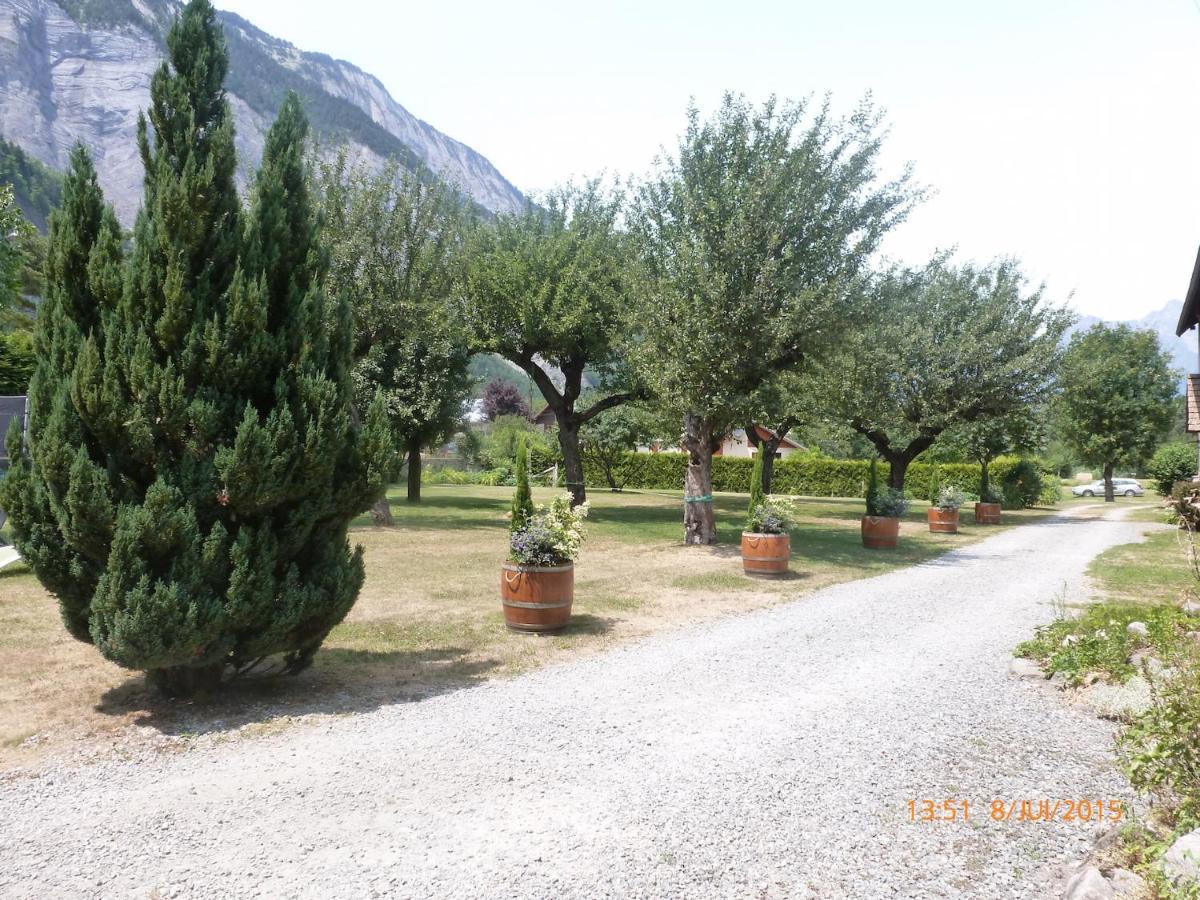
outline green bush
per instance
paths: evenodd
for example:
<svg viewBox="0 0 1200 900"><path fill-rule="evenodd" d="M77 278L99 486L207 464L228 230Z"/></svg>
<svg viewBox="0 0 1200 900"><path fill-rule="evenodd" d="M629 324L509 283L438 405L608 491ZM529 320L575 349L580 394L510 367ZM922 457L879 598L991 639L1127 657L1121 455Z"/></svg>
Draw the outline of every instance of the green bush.
<svg viewBox="0 0 1200 900"><path fill-rule="evenodd" d="M1060 482L1056 475L1052 472L1044 472L1042 478L1042 490L1037 501L1037 505L1042 506L1055 506L1062 498L1062 487Z"/></svg>
<svg viewBox="0 0 1200 900"><path fill-rule="evenodd" d="M1000 476L1000 480L1004 507L1010 509L1018 509L1036 506L1042 497L1044 486L1043 476L1039 468L1033 461L1026 459L1019 459Z"/></svg>
<svg viewBox="0 0 1200 900"><path fill-rule="evenodd" d="M1193 649L1172 660L1173 665L1159 676L1152 676L1152 703L1148 710L1136 717L1120 739L1124 767L1132 785L1140 791L1148 793L1169 810L1179 832L1200 825L1200 658Z"/></svg>
<svg viewBox="0 0 1200 900"><path fill-rule="evenodd" d="M1148 470L1158 492L1164 496L1170 495L1175 482L1186 481L1190 482L1197 472L1197 446L1192 443L1175 442L1163 445L1158 449L1149 463Z"/></svg>

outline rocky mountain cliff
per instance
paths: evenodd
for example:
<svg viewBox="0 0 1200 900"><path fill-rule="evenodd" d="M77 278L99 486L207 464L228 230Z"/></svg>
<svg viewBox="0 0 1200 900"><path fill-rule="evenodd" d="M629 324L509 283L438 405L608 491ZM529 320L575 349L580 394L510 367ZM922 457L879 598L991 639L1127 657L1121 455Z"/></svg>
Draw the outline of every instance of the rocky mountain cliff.
<svg viewBox="0 0 1200 900"><path fill-rule="evenodd" d="M149 80L165 54L164 36L179 3L167 0L0 0L0 135L52 169L65 169L71 145L81 140L94 155L103 188L125 224L131 224L140 203L142 171L135 140L138 111L149 105ZM259 30L236 14L221 12L230 53L229 98L235 117L242 180L260 158L265 134L288 88L301 94L323 145L349 145L355 158L375 162L396 156L409 168L434 172L456 185L483 207L494 212L519 210L525 198L485 157L420 120L395 101L377 79L347 62L300 50Z"/></svg>

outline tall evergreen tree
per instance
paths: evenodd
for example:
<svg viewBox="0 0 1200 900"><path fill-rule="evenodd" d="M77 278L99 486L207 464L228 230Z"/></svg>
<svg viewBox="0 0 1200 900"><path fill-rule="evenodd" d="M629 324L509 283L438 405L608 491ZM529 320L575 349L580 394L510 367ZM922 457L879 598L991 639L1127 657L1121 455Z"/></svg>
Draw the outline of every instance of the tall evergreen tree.
<svg viewBox="0 0 1200 900"><path fill-rule="evenodd" d="M52 231L48 278L49 322L39 328L28 461L20 461L1 498L12 514L18 546L60 602L70 631L120 665L147 671L151 682L167 693L186 694L215 686L224 673L282 653L286 672L300 671L354 602L363 578L362 554L347 545L347 524L377 496L387 443L382 405L374 404L366 426L357 430L350 421L350 316L344 304L330 303L322 289L326 263L306 185L303 157L307 125L297 98L289 96L269 133L248 216L242 214L234 184L233 124L222 86L228 59L209 0L191 0L167 36L169 59L152 78L150 119L140 121L139 139L145 170L145 197L129 260L122 260L115 219L105 208L85 153L78 151Z"/></svg>

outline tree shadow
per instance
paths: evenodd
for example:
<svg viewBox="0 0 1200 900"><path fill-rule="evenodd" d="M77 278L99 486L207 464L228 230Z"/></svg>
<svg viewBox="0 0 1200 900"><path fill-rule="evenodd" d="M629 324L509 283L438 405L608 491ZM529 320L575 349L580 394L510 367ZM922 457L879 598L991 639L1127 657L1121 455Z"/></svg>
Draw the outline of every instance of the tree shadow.
<svg viewBox="0 0 1200 900"><path fill-rule="evenodd" d="M496 659L468 659L468 651L455 647L408 651L373 651L333 647L320 650L312 667L295 676L248 676L225 683L218 695L185 700L160 697L140 678L133 678L103 693L95 711L116 717L130 717L135 724L173 737L229 733L250 726L264 726L281 719L315 714L336 715L369 712L387 705L419 701L479 684L500 664Z"/></svg>
<svg viewBox="0 0 1200 900"><path fill-rule="evenodd" d="M774 574L743 573L747 579L767 584L774 583L782 583L803 581L812 578L812 573L807 571L790 569L784 573Z"/></svg>
<svg viewBox="0 0 1200 900"><path fill-rule="evenodd" d="M509 528L505 514L510 502L501 498L439 494L432 497L426 497L419 503L410 503L402 498L389 498L389 504L398 529L479 529L488 530ZM356 528L374 528L374 522L369 512L352 519L351 527Z"/></svg>
<svg viewBox="0 0 1200 900"><path fill-rule="evenodd" d="M616 619L585 613L573 613L569 624L566 629L557 633L562 636L579 635L602 635L611 632L616 623Z"/></svg>

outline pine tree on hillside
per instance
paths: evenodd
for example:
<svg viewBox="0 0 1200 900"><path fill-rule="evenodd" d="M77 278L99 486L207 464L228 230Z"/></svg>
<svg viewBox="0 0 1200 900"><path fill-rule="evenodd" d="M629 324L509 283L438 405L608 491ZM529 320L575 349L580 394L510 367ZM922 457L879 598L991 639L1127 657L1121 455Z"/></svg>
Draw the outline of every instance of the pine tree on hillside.
<svg viewBox="0 0 1200 900"><path fill-rule="evenodd" d="M168 694L188 694L217 685L224 673L282 653L285 671L300 671L353 604L364 577L361 553L348 547L348 523L378 495L387 447L382 406L373 406L361 430L350 421L349 311L324 294L325 256L305 184L303 157L307 125L298 100L289 96L267 138L248 213L243 213L235 190L232 118L221 87L227 64L223 40L209 0L191 0L168 35L169 60L152 79L150 120L140 122L139 139L146 173L145 196L128 261L112 254L98 192L79 188L74 170L52 252L51 293L59 295L61 331L39 349L32 417L30 459L1 499L11 507L19 545L47 586L59 596L70 629L123 667L146 670L152 683ZM75 360L65 351L75 333L83 335ZM72 216L69 204L76 193L88 202ZM56 361L67 365L58 383L49 372ZM63 561L87 576L63 578Z"/></svg>

